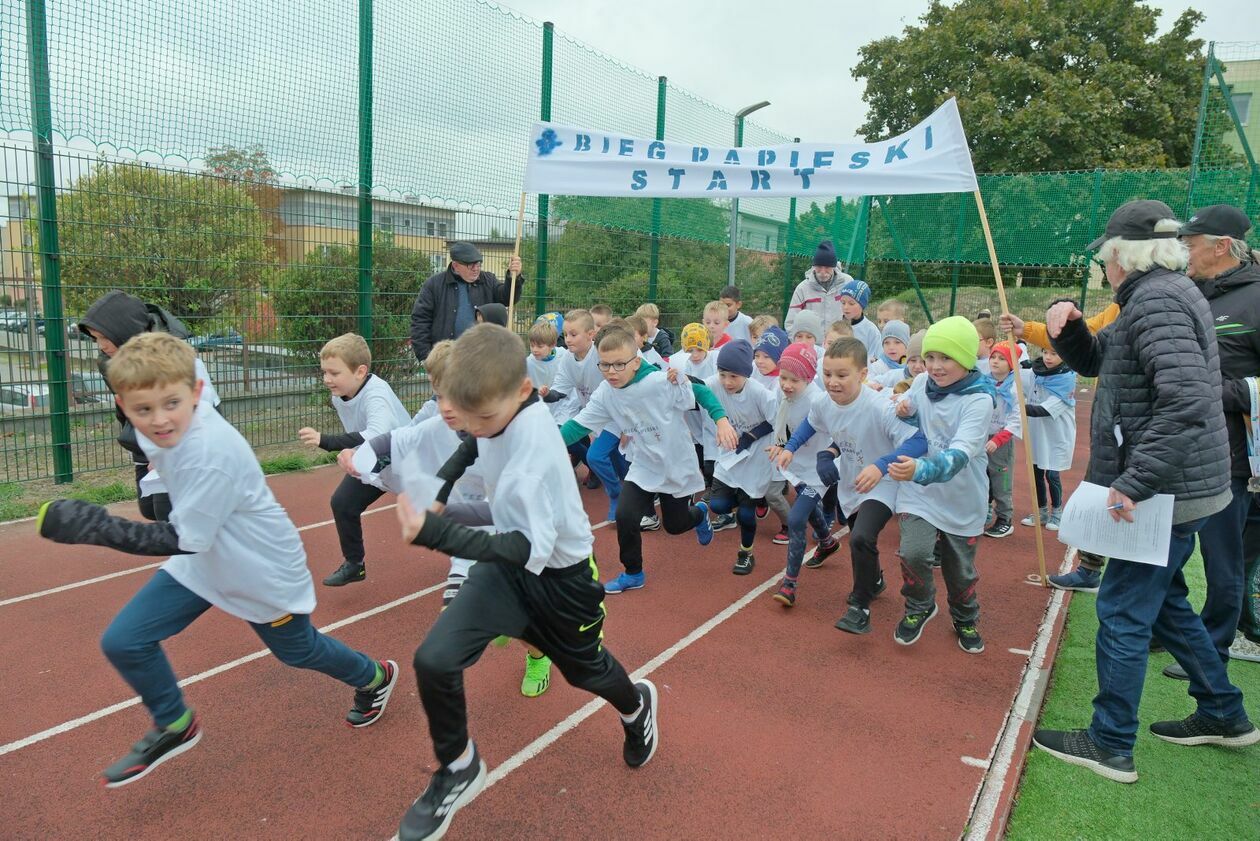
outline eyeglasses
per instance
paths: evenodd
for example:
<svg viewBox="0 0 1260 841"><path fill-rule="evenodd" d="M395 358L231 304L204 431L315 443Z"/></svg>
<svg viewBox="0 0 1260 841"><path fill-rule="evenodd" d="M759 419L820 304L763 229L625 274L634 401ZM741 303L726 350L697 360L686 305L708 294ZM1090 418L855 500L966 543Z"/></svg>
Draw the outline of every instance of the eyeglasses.
<svg viewBox="0 0 1260 841"><path fill-rule="evenodd" d="M481 261L466 263L455 261L457 265L463 266L469 268L478 267L482 265Z"/></svg>
<svg viewBox="0 0 1260 841"><path fill-rule="evenodd" d="M634 361L636 357L631 359L623 361L607 363L603 362L597 362L597 368L602 372L623 372L629 364Z"/></svg>

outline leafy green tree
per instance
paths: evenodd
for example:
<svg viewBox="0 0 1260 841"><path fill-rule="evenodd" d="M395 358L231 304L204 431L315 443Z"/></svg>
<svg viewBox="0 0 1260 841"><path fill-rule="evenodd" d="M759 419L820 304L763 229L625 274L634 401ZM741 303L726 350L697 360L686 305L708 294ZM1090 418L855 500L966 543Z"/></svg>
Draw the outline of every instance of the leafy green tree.
<svg viewBox="0 0 1260 841"><path fill-rule="evenodd" d="M1190 164L1204 67L1203 41L1191 35L1205 17L1191 8L1182 13L1165 34L1157 35L1158 10L1134 0L963 0L953 5L934 0L917 25L907 26L901 35L878 39L863 46L852 76L865 81L869 116L859 130L869 139L895 135L912 127L950 96L957 96L977 171L1000 172L1087 169L1098 167L1137 168L1183 167ZM1205 157L1219 164L1235 160L1217 132L1205 139Z"/></svg>

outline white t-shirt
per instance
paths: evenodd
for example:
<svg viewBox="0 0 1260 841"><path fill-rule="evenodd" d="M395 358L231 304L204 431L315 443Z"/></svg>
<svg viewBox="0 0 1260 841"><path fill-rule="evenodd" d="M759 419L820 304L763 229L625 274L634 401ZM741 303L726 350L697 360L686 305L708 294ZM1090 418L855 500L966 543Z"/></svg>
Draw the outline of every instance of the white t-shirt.
<svg viewBox="0 0 1260 841"><path fill-rule="evenodd" d="M553 391L565 394L565 398L557 403L562 408L554 413L555 421L561 424L575 416L588 402L592 393L605 381L597 366L599 359L597 350L592 346L580 361L571 351L559 364L551 387Z"/></svg>
<svg viewBox="0 0 1260 841"><path fill-rule="evenodd" d="M998 398L992 414L988 433L991 437L1006 428L1014 437L1019 438L1022 430L1013 381L1009 381L1013 374L1008 374L1008 379L1011 392L1011 402L1008 408L1000 392L1000 387L995 384L999 389Z"/></svg>
<svg viewBox="0 0 1260 841"><path fill-rule="evenodd" d="M1040 384L1041 378L1032 375L1032 370L1024 370L1028 403L1042 406L1050 413L1050 417L1029 417L1029 423L1034 465L1045 470L1066 471L1071 468L1074 453L1077 427L1075 408L1052 394Z"/></svg>
<svg viewBox="0 0 1260 841"><path fill-rule="evenodd" d="M630 463L626 479L646 491L680 497L703 490L704 486L688 427L678 419L694 409L696 404L691 382L680 376L677 384L671 384L663 371L654 371L622 388L615 388L605 382L595 391L587 405L573 420L587 429L618 428L627 442L622 449Z"/></svg>
<svg viewBox="0 0 1260 841"><path fill-rule="evenodd" d="M854 486L857 476L864 468L892 452L915 434L914 428L897 418L893 404L873 389L863 388L852 403L842 406L824 394L814 400L809 416L810 423L816 430L815 439L823 439L820 448L834 442L840 453L835 462L840 477L837 486L837 500L846 516L852 515L864 500L873 499L883 503L891 511L896 510L899 483L885 475L869 493L859 495Z"/></svg>
<svg viewBox="0 0 1260 841"><path fill-rule="evenodd" d="M869 362L875 361L879 356L882 350L882 338L879 328L869 318L863 317L862 321L851 325L854 337L861 341L866 348Z"/></svg>
<svg viewBox="0 0 1260 841"><path fill-rule="evenodd" d="M714 374L706 382L726 412L736 434L740 436L764 422L773 422L777 408L778 396L749 378L740 392L731 395L722 387L719 376ZM724 455L716 461L714 477L728 486L742 490L753 499L763 498L774 476L774 465L764 451L771 443L772 434L766 434L752 444L747 455L733 464L729 464L736 454Z"/></svg>
<svg viewBox="0 0 1260 841"><path fill-rule="evenodd" d="M867 374L867 379L882 382L881 378L889 373L893 369L880 357L869 363ZM899 366L896 370L901 370Z"/></svg>
<svg viewBox="0 0 1260 841"><path fill-rule="evenodd" d="M176 446L162 449L138 432L139 443L163 478L172 503L171 522L179 536L179 546L189 554L174 555L161 566L181 585L227 613L253 623L268 623L289 614L309 615L316 606L315 592L299 532L273 496L250 444L203 399L199 403L191 426Z"/></svg>
<svg viewBox="0 0 1260 841"><path fill-rule="evenodd" d="M781 476L795 486L803 483L813 488L821 495L825 492L825 488L818 476L816 466L816 455L830 442L823 432L818 432L795 452L792 462L787 469L781 471ZM793 400L788 400L781 390L779 396L779 406L787 405L787 427L794 432L810 414L815 401L819 399L830 401L826 394L813 381Z"/></svg>
<svg viewBox="0 0 1260 841"><path fill-rule="evenodd" d="M561 363L565 356L571 356L566 349L557 347L550 359L540 360L534 357L532 353L526 356L527 373L536 388L552 387ZM558 423L562 423L561 416L564 411L564 400L547 404L551 413Z"/></svg>
<svg viewBox="0 0 1260 841"><path fill-rule="evenodd" d="M990 359L986 357L984 358L978 358L976 362L976 369L986 376L992 377Z"/></svg>
<svg viewBox="0 0 1260 841"><path fill-rule="evenodd" d="M716 428L714 422L702 408L684 413L684 419L694 443L702 446L705 460L710 461L715 460L720 453L716 440ZM709 352L699 364L693 363L688 354L680 352L670 358L674 361L681 360L680 364L672 365L683 374L703 382L716 375L716 353Z"/></svg>
<svg viewBox="0 0 1260 841"><path fill-rule="evenodd" d="M566 568L578 563L586 563L591 554L594 538L572 471L568 454L559 430L547 408L540 401L523 408L501 433L495 437L478 439L478 458L476 463L484 480L495 531L499 533L519 531L529 540L532 550L525 568L537 575L547 568Z"/></svg>
<svg viewBox="0 0 1260 841"><path fill-rule="evenodd" d="M203 388L200 400L208 400L211 406L216 407L221 404L221 399L212 383L206 367L200 358L196 358L194 364L195 372L195 376L203 382Z"/></svg>
<svg viewBox="0 0 1260 841"><path fill-rule="evenodd" d="M332 395L331 403L338 415L346 432L359 432L367 440L399 427L408 425L412 418L387 382L376 375L369 375L357 393L350 399Z"/></svg>
<svg viewBox="0 0 1260 841"><path fill-rule="evenodd" d="M987 455L983 449L988 440L987 432L993 411L993 399L987 394L948 395L937 401L928 400L925 388L908 392L916 412L917 421L928 442L928 455L933 456L947 449L958 449L968 456L968 463L949 481L923 485L911 481L899 483L895 513L910 513L923 518L948 534L966 537L978 536L983 530L988 511Z"/></svg>
<svg viewBox="0 0 1260 841"><path fill-rule="evenodd" d="M438 405L436 399L430 398L423 403L418 411L414 415L409 424L414 426L439 415Z"/></svg>
<svg viewBox="0 0 1260 841"><path fill-rule="evenodd" d="M724 331L729 337L731 341L743 339L751 342L749 327L752 321L751 317L741 311L736 315L735 319L729 321Z"/></svg>
<svg viewBox="0 0 1260 841"><path fill-rule="evenodd" d="M434 477L461 444L460 436L438 415L390 432L390 458L393 466L400 464L408 453L416 453L421 470ZM481 502L487 499L479 461L469 467L453 487L448 503L464 503ZM388 489L396 494L402 492L401 476L397 476Z"/></svg>
<svg viewBox="0 0 1260 841"><path fill-rule="evenodd" d="M887 388L891 388L906 378L906 370L903 366L888 370L878 376L873 376L868 368L868 380L872 380Z"/></svg>

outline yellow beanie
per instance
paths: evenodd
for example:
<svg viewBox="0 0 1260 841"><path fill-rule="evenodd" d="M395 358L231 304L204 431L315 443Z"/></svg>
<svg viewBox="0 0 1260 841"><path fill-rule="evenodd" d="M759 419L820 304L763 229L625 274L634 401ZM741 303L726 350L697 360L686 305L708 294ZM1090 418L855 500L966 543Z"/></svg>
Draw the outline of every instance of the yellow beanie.
<svg viewBox="0 0 1260 841"><path fill-rule="evenodd" d="M687 352L697 349L708 351L711 347L708 332L702 324L693 322L684 326L681 332L681 342L683 350Z"/></svg>

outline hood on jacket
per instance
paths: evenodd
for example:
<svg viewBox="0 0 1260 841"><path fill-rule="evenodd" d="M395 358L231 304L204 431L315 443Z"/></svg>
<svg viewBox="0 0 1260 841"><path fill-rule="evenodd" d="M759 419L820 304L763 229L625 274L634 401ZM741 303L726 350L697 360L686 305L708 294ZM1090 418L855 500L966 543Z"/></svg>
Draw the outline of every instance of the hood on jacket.
<svg viewBox="0 0 1260 841"><path fill-rule="evenodd" d="M147 304L138 298L120 290L113 290L96 301L79 321L78 326L82 333L89 335L88 328L98 331L119 348L133 337L141 333L155 331L167 332L178 338L186 338L191 334L180 320L159 306Z"/></svg>

